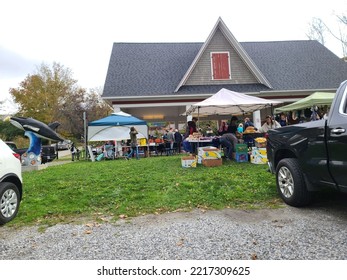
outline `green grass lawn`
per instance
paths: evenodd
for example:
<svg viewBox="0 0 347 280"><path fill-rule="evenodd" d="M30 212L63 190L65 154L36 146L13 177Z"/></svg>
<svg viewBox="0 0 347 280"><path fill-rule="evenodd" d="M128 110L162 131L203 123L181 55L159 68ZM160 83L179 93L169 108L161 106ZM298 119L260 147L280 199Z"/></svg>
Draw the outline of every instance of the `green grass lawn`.
<svg viewBox="0 0 347 280"><path fill-rule="evenodd" d="M152 213L161 213L173 211L188 211L195 208L211 209L234 208L262 208L277 207L282 204L277 195L274 176L267 171L267 165L257 165L249 163L224 162L222 166L216 167L206 167L199 165L195 168L181 168L181 156L160 156L147 158L135 159L127 161L122 159L97 162L85 161L79 161L57 166L52 166L43 170L23 173L24 189L24 195L18 215L9 225L26 225L30 224L47 225L76 221L82 218L97 220L110 219L117 219L121 217L132 217Z"/></svg>

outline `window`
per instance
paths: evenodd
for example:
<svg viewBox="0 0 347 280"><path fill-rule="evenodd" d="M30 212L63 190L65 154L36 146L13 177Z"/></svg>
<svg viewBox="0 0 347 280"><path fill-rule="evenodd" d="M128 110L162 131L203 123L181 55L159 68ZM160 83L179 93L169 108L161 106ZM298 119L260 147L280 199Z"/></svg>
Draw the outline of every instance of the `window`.
<svg viewBox="0 0 347 280"><path fill-rule="evenodd" d="M219 53L211 53L211 59L212 75L212 79L215 80L221 80L230 79L230 69L229 52L223 52Z"/></svg>
<svg viewBox="0 0 347 280"><path fill-rule="evenodd" d="M340 112L344 114L347 114L347 86L344 93L344 94L342 98L340 108Z"/></svg>

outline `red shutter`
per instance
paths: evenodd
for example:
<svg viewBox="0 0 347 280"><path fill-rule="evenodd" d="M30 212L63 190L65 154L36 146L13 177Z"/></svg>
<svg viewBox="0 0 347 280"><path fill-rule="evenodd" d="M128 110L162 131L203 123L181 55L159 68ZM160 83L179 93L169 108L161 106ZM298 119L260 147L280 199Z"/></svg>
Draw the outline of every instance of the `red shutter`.
<svg viewBox="0 0 347 280"><path fill-rule="evenodd" d="M213 75L213 79L230 79L228 53L213 53L212 56L212 65Z"/></svg>

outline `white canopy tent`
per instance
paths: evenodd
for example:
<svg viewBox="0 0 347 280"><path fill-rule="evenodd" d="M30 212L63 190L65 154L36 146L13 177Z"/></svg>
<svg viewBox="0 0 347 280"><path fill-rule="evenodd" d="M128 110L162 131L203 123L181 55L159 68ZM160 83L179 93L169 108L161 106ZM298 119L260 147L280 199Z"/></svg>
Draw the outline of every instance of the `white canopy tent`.
<svg viewBox="0 0 347 280"><path fill-rule="evenodd" d="M119 113L114 113L107 117L88 123L88 141L104 141L113 140L118 141L127 139L131 138L129 133L131 127L135 127L138 132L137 138L144 138L148 139L148 127L146 121L141 120L123 112L117 112Z"/></svg>
<svg viewBox="0 0 347 280"><path fill-rule="evenodd" d="M200 102L193 104L183 115L237 115L251 113L255 111L263 109L283 102L261 98L254 96L232 91L223 88L217 92L217 93L206 99Z"/></svg>

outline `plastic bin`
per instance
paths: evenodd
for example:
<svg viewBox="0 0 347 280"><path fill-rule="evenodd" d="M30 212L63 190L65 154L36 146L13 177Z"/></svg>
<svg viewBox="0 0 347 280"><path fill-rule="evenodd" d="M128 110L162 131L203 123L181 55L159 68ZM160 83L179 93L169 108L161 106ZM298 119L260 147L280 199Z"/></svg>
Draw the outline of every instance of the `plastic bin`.
<svg viewBox="0 0 347 280"><path fill-rule="evenodd" d="M236 159L235 157L236 162L248 162L248 153L236 153Z"/></svg>

